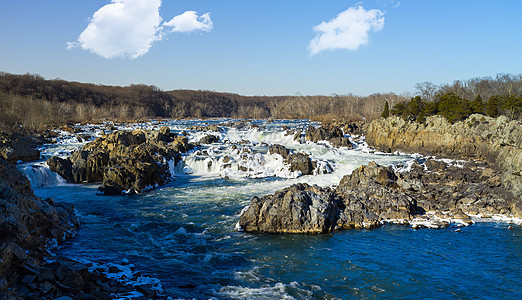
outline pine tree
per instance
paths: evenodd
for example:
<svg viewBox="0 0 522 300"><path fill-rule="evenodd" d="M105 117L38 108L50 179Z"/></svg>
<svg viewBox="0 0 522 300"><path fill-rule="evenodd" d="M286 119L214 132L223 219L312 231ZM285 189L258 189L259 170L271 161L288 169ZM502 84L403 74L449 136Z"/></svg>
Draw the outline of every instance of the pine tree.
<svg viewBox="0 0 522 300"><path fill-rule="evenodd" d="M390 114L388 101L386 101L385 104L384 110L381 116L383 118L387 118L389 115Z"/></svg>

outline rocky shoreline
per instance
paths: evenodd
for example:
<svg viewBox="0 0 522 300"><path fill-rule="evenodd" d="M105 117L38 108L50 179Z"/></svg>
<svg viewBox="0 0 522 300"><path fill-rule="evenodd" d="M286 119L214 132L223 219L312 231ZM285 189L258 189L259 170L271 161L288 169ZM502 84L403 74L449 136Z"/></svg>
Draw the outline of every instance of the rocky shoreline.
<svg viewBox="0 0 522 300"><path fill-rule="evenodd" d="M136 272L130 272L129 280L123 281L110 275L121 271L117 266L107 267L75 261L64 257L57 257L52 254L52 249L64 241L73 237L80 225L73 206L63 203L55 203L52 198L40 199L34 195L28 179L13 165L0 158L0 299L110 299L132 295L137 296L144 295L148 298L161 297L161 285Z"/></svg>
<svg viewBox="0 0 522 300"><path fill-rule="evenodd" d="M295 233L318 234L347 229L373 229L388 223L408 225L415 229L469 226L478 218L521 217L520 190L521 154L520 150L522 138L520 122L509 121L502 117L496 120L475 115L463 123L450 124L435 117L429 117L426 124L408 123L394 117L378 120L364 126L367 142L373 147L389 152L398 150L433 155L437 157L425 157L408 166L386 167L373 163L360 167L342 179L337 186L326 188L305 184L296 184L266 196L253 198L249 206L243 210L238 224L242 231L256 233ZM33 194L28 180L10 162L39 159L41 154L32 148L39 143L31 137L3 139L0 163L0 298L13 299L105 299L128 296L163 298L161 284L136 272L128 262L101 266L94 263L73 261L66 258L53 256L49 250L61 242L74 236L80 225L73 206L54 202L51 198L41 200ZM186 136L173 134L167 126L156 130L114 131L84 145L68 158L52 157L46 160L51 169L72 183L101 182L100 194L121 194L125 192L141 192L170 181L170 165L181 160L181 155L199 144L190 144ZM330 124L319 127L310 127L304 132L290 133L302 142L316 143L326 141L327 146L353 148L347 133L361 133L363 127L355 124ZM292 171L305 175L313 175L317 163L304 153L291 150L281 145L271 144L267 153L280 155ZM198 141L203 144L217 142L218 135L207 135ZM461 161L440 159L440 156L468 159ZM216 126L215 133L224 130ZM208 130L202 127L193 130Z"/></svg>
<svg viewBox="0 0 522 300"><path fill-rule="evenodd" d="M488 162L490 166L497 171L504 193L503 198L514 198L512 212L516 217L522 217L522 121L510 120L504 116L493 118L475 114L463 121L451 124L441 116L432 116L427 118L425 123L407 122L400 118L394 116L373 121L366 128L365 134L367 143L371 146L387 152L399 151L461 159L473 159Z"/></svg>

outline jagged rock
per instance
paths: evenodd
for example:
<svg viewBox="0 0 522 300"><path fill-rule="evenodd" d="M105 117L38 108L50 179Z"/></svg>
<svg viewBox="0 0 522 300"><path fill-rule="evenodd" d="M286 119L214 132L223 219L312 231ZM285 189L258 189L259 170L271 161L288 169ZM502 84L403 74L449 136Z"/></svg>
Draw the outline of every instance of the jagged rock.
<svg viewBox="0 0 522 300"><path fill-rule="evenodd" d="M300 174L304 175L310 175L312 174L314 169L313 164L310 158L307 154L299 153L293 153L288 156L286 160L290 165L290 170L293 172L297 171L302 173Z"/></svg>
<svg viewBox="0 0 522 300"><path fill-rule="evenodd" d="M324 233L333 231L338 217L339 211L337 205L341 202L333 192L328 189L322 189L316 186L310 186L306 184L297 184L277 192L273 195L270 195L259 198L255 197L251 202L247 210L241 215L239 223L241 227L248 232L277 233Z"/></svg>
<svg viewBox="0 0 522 300"><path fill-rule="evenodd" d="M0 157L6 160L11 163L15 163L20 160L23 161L32 161L40 159L40 151L33 148L37 145L25 139L17 139L13 141L5 141L0 144Z"/></svg>
<svg viewBox="0 0 522 300"><path fill-rule="evenodd" d="M47 160L50 169L63 177L69 182L75 183L90 182L103 182L98 193L106 195L120 194L124 191L141 192L155 186L164 184L171 178L167 161L172 159L176 163L181 160L180 152L186 151L191 148L187 138L183 136L174 136L168 127L161 127L159 132L137 130L133 131L117 131L86 144L80 150L76 151L67 159L52 157Z"/></svg>
<svg viewBox="0 0 522 300"><path fill-rule="evenodd" d="M356 169L351 174L344 176L335 190L325 189L303 185L294 185L270 195L259 198L255 197L246 211L242 213L239 224L246 232L287 233L318 233L344 229L376 228L386 221L405 223L412 222L414 228L422 227L422 221L426 212L432 212L434 219L427 218L430 228L442 228L450 226L450 219L465 226L473 223L468 214L476 214L489 215L498 213L507 214L512 213L512 203L501 196L503 191L498 187L490 187L484 184L484 174L495 175L495 171L486 169L483 163L477 162L459 167L448 167L437 172L426 172L422 166L413 164L410 172L395 173L391 167L385 167L372 162L367 165ZM311 214L310 211L319 204L330 208L322 214ZM325 229L316 225L319 219L322 224L336 224L333 228ZM323 200L312 204L309 199L316 197Z"/></svg>
<svg viewBox="0 0 522 300"><path fill-rule="evenodd" d="M342 129L337 126L332 124L328 124L317 128L310 126L308 128L305 135L305 139L312 142L316 143L323 140L328 141L335 147L344 147L353 148L353 146L348 138L344 136Z"/></svg>
<svg viewBox="0 0 522 300"><path fill-rule="evenodd" d="M276 144L269 146L268 153L271 154L278 154L282 156L283 158L287 158L290 152L290 150L285 147L285 146L277 144Z"/></svg>
<svg viewBox="0 0 522 300"><path fill-rule="evenodd" d="M381 221L391 219L411 219L416 210L415 201L410 197L402 193L389 182L394 176L387 174L386 180L382 180L382 174L393 172L386 168L373 163L368 166L359 168L350 175L345 176L335 191L304 184L297 184L285 189L278 191L274 194L253 199L248 208L241 215L239 224L242 229L248 232L281 233L323 233L341 229L354 228L373 228L381 225Z"/></svg>

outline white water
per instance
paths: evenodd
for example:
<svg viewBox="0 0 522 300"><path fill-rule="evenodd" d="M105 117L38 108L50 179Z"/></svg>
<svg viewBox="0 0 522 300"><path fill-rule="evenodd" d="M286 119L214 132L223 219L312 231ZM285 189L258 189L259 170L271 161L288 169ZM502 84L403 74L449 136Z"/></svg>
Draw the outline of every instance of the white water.
<svg viewBox="0 0 522 300"><path fill-rule="evenodd" d="M520 229L507 230L507 224L481 223L469 227L435 230L412 230L405 226L388 225L372 231L361 230L345 231L329 235L254 235L237 232L235 227L241 211L253 197L265 195L298 182L328 186L337 184L342 177L361 165L374 161L382 165L393 165L406 170L416 158L412 156L374 152L366 146L363 138L352 137L356 144L355 149L333 148L327 143L299 143L281 129L284 124L296 130L306 128L309 123L304 121L255 122L266 129L244 129L224 128L223 133L188 131L191 125L220 124L230 120L199 121L181 120L124 125L127 130L155 128L166 125L179 134L185 130L193 143L207 134L219 135L220 141L212 145L204 145L183 156L183 163L169 166L176 180L164 186L143 194L97 197L95 185L67 185L56 187L51 181L39 180L44 187L35 188L36 195L74 204L77 209L83 224L77 236L60 247L57 254L73 258L82 258L108 265L126 259L136 265L137 270L160 280L166 293L174 298L199 299L336 299L359 298L475 298L492 293L501 298L520 298L520 292L514 291L509 286L520 286L520 250ZM293 151L306 153L322 167L331 166L331 173L303 176L288 173L280 156L266 153L270 144L282 144ZM64 140L43 150L45 155L68 152L83 144ZM238 168L241 164L251 168L245 172ZM121 268L119 274L130 274L128 269ZM104 128L85 128L102 132ZM228 163L223 159L226 155L232 160ZM133 293L129 298L141 296Z"/></svg>

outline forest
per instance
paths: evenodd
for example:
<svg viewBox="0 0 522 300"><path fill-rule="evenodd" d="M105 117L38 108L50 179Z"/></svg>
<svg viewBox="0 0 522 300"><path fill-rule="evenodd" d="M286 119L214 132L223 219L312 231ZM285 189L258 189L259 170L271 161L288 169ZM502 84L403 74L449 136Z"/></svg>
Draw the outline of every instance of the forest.
<svg viewBox="0 0 522 300"><path fill-rule="evenodd" d="M133 121L158 118L215 118L219 117L242 118L295 118L320 120L372 120L381 116L385 107L393 107L387 112L409 119L422 121L425 116L436 113L445 115L452 122L463 118L471 113L479 112L491 115L504 114L514 118L520 118L520 101L522 94L522 75L499 74L495 77L474 78L464 81L456 81L452 84L437 86L429 82L416 84L414 98L411 94L377 93L366 96L347 95L311 96L244 96L236 94L201 90L183 90L163 91L157 87L139 84L121 87L72 82L58 79L48 80L37 74L28 74L19 75L0 72L0 129L4 131L22 128L30 130L42 130L50 127L73 123L99 122L104 121Z"/></svg>

